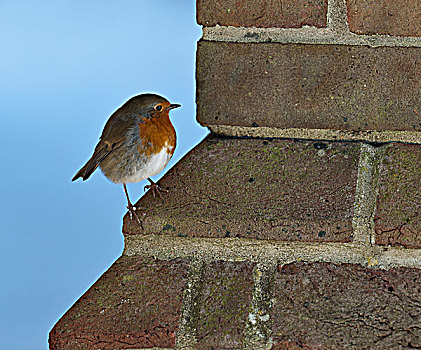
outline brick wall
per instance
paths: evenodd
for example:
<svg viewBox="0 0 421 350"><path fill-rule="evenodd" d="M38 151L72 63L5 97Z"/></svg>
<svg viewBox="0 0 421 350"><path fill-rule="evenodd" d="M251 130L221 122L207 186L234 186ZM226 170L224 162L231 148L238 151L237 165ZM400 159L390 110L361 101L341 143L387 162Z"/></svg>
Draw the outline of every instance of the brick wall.
<svg viewBox="0 0 421 350"><path fill-rule="evenodd" d="M139 205L148 208L141 228L126 215L123 225L125 248L123 255L60 320L50 333L50 349L139 349L143 348L214 349L405 349L421 347L421 193L421 6L419 1L381 0L256 0L247 2L235 0L197 0L197 20L204 28L197 52L197 120L213 132L162 178L159 184L170 189L164 205L147 192Z"/></svg>

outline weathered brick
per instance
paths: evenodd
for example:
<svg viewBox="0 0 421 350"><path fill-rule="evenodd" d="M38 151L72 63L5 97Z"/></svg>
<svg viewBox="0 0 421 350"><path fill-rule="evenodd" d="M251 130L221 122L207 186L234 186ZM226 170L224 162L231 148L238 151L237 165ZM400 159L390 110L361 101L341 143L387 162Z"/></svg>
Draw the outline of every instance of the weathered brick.
<svg viewBox="0 0 421 350"><path fill-rule="evenodd" d="M421 36L421 2L418 0L407 0L403 1L395 0L347 0L348 19L350 30L359 34L383 34L401 36Z"/></svg>
<svg viewBox="0 0 421 350"><path fill-rule="evenodd" d="M288 0L255 0L251 2L232 0L197 0L197 22L202 25L207 26L223 25L224 26L265 27L286 27L294 28L301 27L305 25L320 27L326 27L327 21L327 12L328 0L306 0L302 1Z"/></svg>
<svg viewBox="0 0 421 350"><path fill-rule="evenodd" d="M188 263L182 260L164 261L134 257L121 257L111 267L72 307L59 321L51 331L49 341L51 350L119 349L152 347L171 348L175 347L175 338L178 327L183 291L187 282L186 278Z"/></svg>
<svg viewBox="0 0 421 350"><path fill-rule="evenodd" d="M421 131L421 48L383 47L372 48L363 46L283 44L276 43L266 44L224 43L203 41L199 43L197 65L197 89L198 121L204 125L222 125L261 126L285 128L312 128L350 130L398 130Z"/></svg>
<svg viewBox="0 0 421 350"><path fill-rule="evenodd" d="M379 192L377 206L377 213L375 219L376 243L382 245L402 246L410 248L417 247L421 247L421 218L420 214L421 206L421 193L420 189L421 179L421 145L397 144L393 144L388 147L383 164L379 185Z"/></svg>
<svg viewBox="0 0 421 350"><path fill-rule="evenodd" d="M272 315L274 343L305 344L305 349L401 349L421 347L421 269L396 268L388 271L367 269L359 265L345 264L339 265L327 263L298 263L280 266L275 278L274 301ZM288 349L288 347L278 347L278 349ZM289 349L295 349L292 345Z"/></svg>
<svg viewBox="0 0 421 350"><path fill-rule="evenodd" d="M319 346L311 347L298 341L294 342L288 341L282 341L280 342L275 342L272 347L271 350L323 350L323 348Z"/></svg>
<svg viewBox="0 0 421 350"><path fill-rule="evenodd" d="M360 145L356 143L297 141L289 140L233 139L210 136L186 156L160 180L160 185L169 188L170 192L166 195L164 204L149 193L144 196L138 205L147 209L142 217L144 230L126 214L123 229L124 234L158 234L194 237L231 237L299 241L346 242L352 240L352 227L353 209Z"/></svg>
<svg viewBox="0 0 421 350"><path fill-rule="evenodd" d="M254 264L247 262L230 262L218 261L209 263L204 269L203 284L201 296L199 300L199 317L197 325L197 330L198 348L201 349L241 348L243 344L243 334L247 320L254 288L253 273Z"/></svg>

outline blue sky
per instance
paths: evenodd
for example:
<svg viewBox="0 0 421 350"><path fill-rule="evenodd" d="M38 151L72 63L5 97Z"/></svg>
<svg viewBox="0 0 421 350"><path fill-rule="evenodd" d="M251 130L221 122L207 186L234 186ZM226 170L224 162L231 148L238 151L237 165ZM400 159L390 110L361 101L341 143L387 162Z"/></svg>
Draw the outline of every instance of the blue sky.
<svg viewBox="0 0 421 350"><path fill-rule="evenodd" d="M194 66L196 43L202 33L195 21L195 0L127 0L123 1L1 0L0 5L0 116L1 207L0 264L1 274L0 303L0 348L4 350L15 349L47 349L48 332L58 319L121 254L123 247L121 228L126 203L122 186L110 183L98 170L88 181L71 182L71 178L90 156L109 115L130 97L143 92L153 92L165 96L172 102L182 104L182 108L172 111L172 119L178 134L178 147L166 171L206 135L207 130L199 126L195 119L195 95ZM133 203L143 192L144 183L128 185Z"/></svg>

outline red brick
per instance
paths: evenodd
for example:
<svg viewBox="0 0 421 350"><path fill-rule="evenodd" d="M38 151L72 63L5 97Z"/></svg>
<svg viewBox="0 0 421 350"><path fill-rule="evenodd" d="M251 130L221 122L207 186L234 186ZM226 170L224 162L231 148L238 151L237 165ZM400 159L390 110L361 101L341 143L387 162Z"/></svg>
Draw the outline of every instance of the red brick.
<svg viewBox="0 0 421 350"><path fill-rule="evenodd" d="M186 156L160 180L160 185L169 188L169 193L165 197L165 203L153 197L151 193L147 193L138 204L142 207L147 208L143 217L143 229L126 215L123 228L124 234L159 234L186 237L212 237L217 238L232 237L277 240L296 241L349 242L352 238L352 228L353 208L360 147L358 143L339 142L295 141L291 140L233 139L210 136Z"/></svg>
<svg viewBox="0 0 421 350"><path fill-rule="evenodd" d="M376 243L382 245L401 246L411 248L421 248L421 193L420 189L421 179L421 145L397 144L393 144L388 147L383 164L379 185L379 192L377 206L377 212L375 220Z"/></svg>
<svg viewBox="0 0 421 350"><path fill-rule="evenodd" d="M347 0L348 19L350 30L356 33L369 35L374 34L383 34L399 36L421 36L421 2L417 0Z"/></svg>
<svg viewBox="0 0 421 350"><path fill-rule="evenodd" d="M260 126L286 128L312 128L350 130L398 130L421 131L420 115L421 111L421 48L385 47L372 48L364 46L283 44L276 43L266 44L225 43L203 41L199 43L197 63L197 89L198 121L203 125L223 125Z"/></svg>
<svg viewBox="0 0 421 350"><path fill-rule="evenodd" d="M397 349L421 347L421 314L420 310L421 300L421 269L396 268L389 270L374 270L351 264L307 263L298 262L278 267L274 285L274 304L272 313L273 331L272 335L275 343L305 344L305 349ZM289 349L281 347L277 349Z"/></svg>
<svg viewBox="0 0 421 350"><path fill-rule="evenodd" d="M277 342L273 344L271 350L317 350L322 350L322 348L318 346L314 347L315 346L311 347L307 345L297 341L296 342L286 341L280 341L282 342Z"/></svg>
<svg viewBox="0 0 421 350"><path fill-rule="evenodd" d="M120 349L150 347L173 348L179 321L183 293L186 283L186 272L188 265L184 260L160 261L152 259L133 257L121 257L111 267L72 307L59 321L51 331L49 341L51 350Z"/></svg>
<svg viewBox="0 0 421 350"><path fill-rule="evenodd" d="M235 0L197 0L197 22L202 25L207 26L221 25L226 26L263 27L277 27L294 28L301 27L305 25L320 27L326 27L327 19L327 12L328 0L305 0L301 1L289 0L255 0L251 2Z"/></svg>
<svg viewBox="0 0 421 350"><path fill-rule="evenodd" d="M230 262L218 261L207 264L204 270L202 293L198 303L199 311L199 317L197 325L198 349L216 349L241 348L243 344L243 334L248 316L250 306L254 287L253 274L253 270L254 264L247 262Z"/></svg>

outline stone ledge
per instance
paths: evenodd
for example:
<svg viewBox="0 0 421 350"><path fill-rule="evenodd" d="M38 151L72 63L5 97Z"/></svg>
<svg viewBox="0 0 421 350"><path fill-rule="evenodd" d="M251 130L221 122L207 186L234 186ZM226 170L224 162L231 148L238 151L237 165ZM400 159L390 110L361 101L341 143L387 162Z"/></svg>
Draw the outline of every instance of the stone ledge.
<svg viewBox="0 0 421 350"><path fill-rule="evenodd" d="M349 242L387 246L394 245L409 248L421 248L418 214L413 205L420 201L416 184L421 181L421 171L417 165L421 156L421 145L391 143L373 146L363 143L310 141L306 140L221 138L211 134L184 158L159 181L161 186L171 188L164 204L148 192L137 205L147 209L139 213L143 222L143 229L126 214L122 228L125 236L140 235L159 235L174 237L235 238L274 241L327 242ZM224 188L232 189L229 193Z"/></svg>
<svg viewBox="0 0 421 350"><path fill-rule="evenodd" d="M122 230L125 235L138 235L159 234L169 236L210 237L237 237L270 240L336 242L350 242L353 237L353 217L360 148L359 143L347 142L319 142L275 139L271 140L221 138L212 134L175 165L160 181L160 186L171 189L163 203L148 192L137 205L147 209L140 213L143 229L126 214Z"/></svg>

